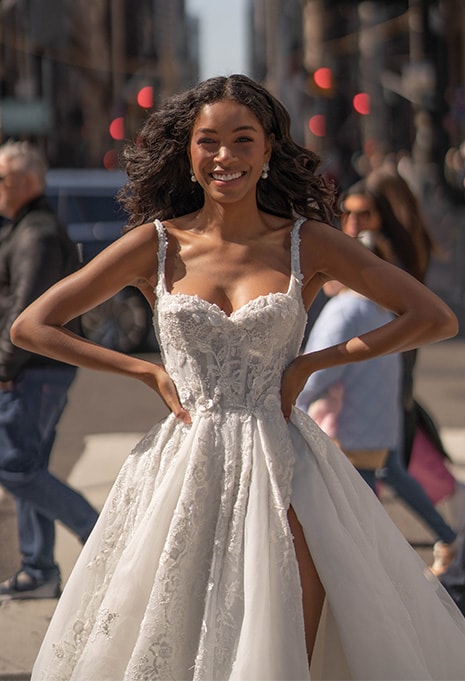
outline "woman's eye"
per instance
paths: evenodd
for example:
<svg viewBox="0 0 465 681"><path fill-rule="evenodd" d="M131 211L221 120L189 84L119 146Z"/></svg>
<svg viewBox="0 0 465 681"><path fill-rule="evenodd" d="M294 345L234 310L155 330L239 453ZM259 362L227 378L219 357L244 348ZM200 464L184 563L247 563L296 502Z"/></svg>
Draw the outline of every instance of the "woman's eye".
<svg viewBox="0 0 465 681"><path fill-rule="evenodd" d="M197 143L200 145L214 144L215 142L213 139L209 138L200 138Z"/></svg>
<svg viewBox="0 0 465 681"><path fill-rule="evenodd" d="M245 142L249 142L253 141L252 138L244 136L239 138L238 139L237 141L241 143Z"/></svg>

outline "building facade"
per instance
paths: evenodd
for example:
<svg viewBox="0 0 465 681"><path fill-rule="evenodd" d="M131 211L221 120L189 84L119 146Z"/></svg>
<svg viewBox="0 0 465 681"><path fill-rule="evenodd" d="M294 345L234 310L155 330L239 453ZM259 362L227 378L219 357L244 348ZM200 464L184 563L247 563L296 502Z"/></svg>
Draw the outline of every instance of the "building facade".
<svg viewBox="0 0 465 681"><path fill-rule="evenodd" d="M184 0L138 0L136 9L132 0L11 0L0 5L0 139L27 138L40 142L53 166L114 167L122 139L134 136L146 113L161 99L196 82L198 78L198 31L195 20L187 14Z"/></svg>
<svg viewBox="0 0 465 681"><path fill-rule="evenodd" d="M422 185L427 189L431 182L442 182L457 198L462 197L465 161L465 4L459 0L265 0L249 0L251 73L284 100L290 111L297 139L322 153L331 171L343 186L352 179L354 174L363 173L363 166L389 154L411 157Z"/></svg>

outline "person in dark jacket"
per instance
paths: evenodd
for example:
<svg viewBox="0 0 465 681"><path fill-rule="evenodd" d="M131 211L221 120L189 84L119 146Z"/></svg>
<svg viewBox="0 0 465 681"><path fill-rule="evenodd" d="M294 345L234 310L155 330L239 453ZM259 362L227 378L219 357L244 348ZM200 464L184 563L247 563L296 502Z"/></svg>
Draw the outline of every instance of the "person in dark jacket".
<svg viewBox="0 0 465 681"><path fill-rule="evenodd" d="M78 268L77 249L45 199L46 162L39 149L26 142L9 141L0 147L0 215L9 220L0 227L0 482L16 499L21 566L16 574L0 583L0 600L59 597L60 593L60 571L54 557L55 521L60 520L84 542L95 524L97 512L82 496L51 474L48 469L50 455L55 438L57 425L67 402L67 394L76 374L76 368L20 349L10 342L10 327L18 315L37 297L57 281ZM78 330L78 321L73 321L73 330Z"/></svg>

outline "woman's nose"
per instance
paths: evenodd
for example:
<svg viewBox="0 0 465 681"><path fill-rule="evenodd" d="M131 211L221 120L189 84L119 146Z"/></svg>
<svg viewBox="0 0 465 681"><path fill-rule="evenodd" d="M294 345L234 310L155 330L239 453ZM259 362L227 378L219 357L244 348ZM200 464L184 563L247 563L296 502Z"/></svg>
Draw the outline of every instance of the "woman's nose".
<svg viewBox="0 0 465 681"><path fill-rule="evenodd" d="M222 160L227 159L233 156L231 150L228 146L224 145L223 145L218 148L218 149L215 155L215 158Z"/></svg>

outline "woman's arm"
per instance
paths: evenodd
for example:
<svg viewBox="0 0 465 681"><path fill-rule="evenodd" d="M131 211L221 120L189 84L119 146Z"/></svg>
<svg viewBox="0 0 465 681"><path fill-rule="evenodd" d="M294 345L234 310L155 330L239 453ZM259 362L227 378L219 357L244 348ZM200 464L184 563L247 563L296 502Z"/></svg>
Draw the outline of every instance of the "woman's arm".
<svg viewBox="0 0 465 681"><path fill-rule="evenodd" d="M404 351L454 336L458 330L457 319L451 310L439 297L401 269L382 260L352 239L333 228L315 223L306 223L302 236L301 258L304 277L303 297L305 302L314 298L313 280L324 277L339 281L394 313L396 317L390 322L378 328L327 348L300 356L289 366L283 377L282 393L283 413L288 418L294 403L309 376L316 370L364 360L384 354Z"/></svg>
<svg viewBox="0 0 465 681"><path fill-rule="evenodd" d="M162 398L175 415L188 423L189 415L181 406L173 383L162 366L100 346L63 328L66 323L108 299L127 285L139 286L145 293L153 290L157 268L157 237L154 225L148 224L132 230L105 249L83 268L54 285L22 312L13 324L11 330L11 340L18 346L36 353L78 366L103 371L108 371L138 379L159 393ZM149 302L153 304L154 296Z"/></svg>
<svg viewBox="0 0 465 681"><path fill-rule="evenodd" d="M353 239L328 226L312 224L310 229L302 237L302 263L304 271L304 301L306 294L306 274L310 278L317 272L342 283L348 288L358 292L394 313L397 317L387 325L351 340L343 347L339 347L336 359L341 352L340 362L354 361L392 352L404 351L454 336L458 330L457 319L451 310L438 296L400 268L380 259ZM314 226L316 234L312 233Z"/></svg>

